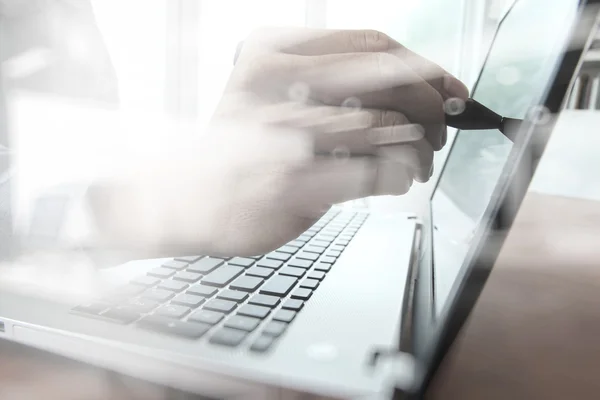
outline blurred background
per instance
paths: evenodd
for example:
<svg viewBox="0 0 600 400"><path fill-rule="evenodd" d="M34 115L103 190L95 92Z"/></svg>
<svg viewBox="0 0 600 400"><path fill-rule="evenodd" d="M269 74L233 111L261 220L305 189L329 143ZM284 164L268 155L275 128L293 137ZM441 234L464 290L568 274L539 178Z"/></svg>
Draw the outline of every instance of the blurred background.
<svg viewBox="0 0 600 400"><path fill-rule="evenodd" d="M146 137L161 125L158 120L190 121L197 126L206 124L215 109L232 68L236 45L254 29L264 25L379 30L441 65L471 86L475 81L496 27L514 0L285 0L0 0L0 57L5 86L10 92L8 105L13 136L10 147L18 150L14 163L37 181L55 185L57 177L110 168L105 160L90 161L89 152L99 154L123 145L123 131L136 132L135 140ZM600 64L600 48L591 52L569 103L569 108L592 109L600 107L598 68ZM506 81L515 80L514 70L507 70L497 77ZM441 166L450 146L436 155L436 164ZM28 180L19 176L20 190L27 192ZM119 110L120 122L110 122L115 110ZM3 177L7 167L1 153ZM79 151L65 151L64 143ZM547 11L551 13L554 3L549 2ZM506 84L505 90L521 86ZM418 196L421 185L413 191ZM450 144L454 133L450 131Z"/></svg>
<svg viewBox="0 0 600 400"><path fill-rule="evenodd" d="M366 28L381 30L412 49L425 55L469 82L473 81L489 38L511 0L377 0L363 1L325 0L289 0L284 2L275 0L90 0L0 0L3 37L13 39L3 43L4 68L11 87L107 101L119 101L119 107L171 114L206 122L212 113L232 67L232 60L237 43L255 28L266 25L361 29Z"/></svg>

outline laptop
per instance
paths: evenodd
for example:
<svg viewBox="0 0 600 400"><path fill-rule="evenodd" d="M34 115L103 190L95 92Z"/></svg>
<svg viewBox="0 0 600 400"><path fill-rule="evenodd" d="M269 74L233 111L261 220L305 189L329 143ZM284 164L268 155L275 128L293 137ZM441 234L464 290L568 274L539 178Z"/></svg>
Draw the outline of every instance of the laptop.
<svg viewBox="0 0 600 400"><path fill-rule="evenodd" d="M269 254L253 257L212 258L203 255L136 261L97 272L99 279L106 278L115 285L83 302L54 301L2 288L0 307L0 337L47 350L113 370L213 398L284 398L296 392L335 398L420 398L478 298L517 212L553 126L553 116L558 113L571 86L597 16L599 0L562 0L548 7L547 0L516 0L501 22L471 96L502 115L526 120L510 136L514 142L497 131L458 131L430 198L423 200L428 211L420 213L335 208L294 241ZM3 199L3 243L13 243L16 239L10 226L11 210ZM2 194L7 196L14 182L9 179L3 184ZM3 118L3 139L10 138Z"/></svg>

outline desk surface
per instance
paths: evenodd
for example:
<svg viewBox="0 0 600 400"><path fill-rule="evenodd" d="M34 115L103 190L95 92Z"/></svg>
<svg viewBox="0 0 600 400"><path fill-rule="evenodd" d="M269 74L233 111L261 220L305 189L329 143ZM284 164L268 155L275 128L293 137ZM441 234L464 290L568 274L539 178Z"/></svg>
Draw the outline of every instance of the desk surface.
<svg viewBox="0 0 600 400"><path fill-rule="evenodd" d="M588 399L600 397L600 381L597 376L600 369L600 267L600 202L530 193L527 197L487 284L472 314L437 376L428 395L430 399L546 399Z"/></svg>

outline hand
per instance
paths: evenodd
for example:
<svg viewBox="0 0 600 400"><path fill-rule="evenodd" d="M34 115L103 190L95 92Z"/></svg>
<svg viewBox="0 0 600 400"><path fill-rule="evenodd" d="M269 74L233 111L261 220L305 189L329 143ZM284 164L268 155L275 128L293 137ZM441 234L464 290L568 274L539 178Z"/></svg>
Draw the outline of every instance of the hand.
<svg viewBox="0 0 600 400"><path fill-rule="evenodd" d="M95 195L97 219L102 231L117 243L163 254L255 255L270 251L295 238L308 228L334 204L373 195L398 195L406 193L414 180L426 182L432 174L433 151L445 145L444 98L469 96L465 86L438 66L413 53L384 35L373 31L320 31L297 29L257 31L246 42L206 136L180 136L165 143L160 158L143 163L122 187L108 196Z"/></svg>

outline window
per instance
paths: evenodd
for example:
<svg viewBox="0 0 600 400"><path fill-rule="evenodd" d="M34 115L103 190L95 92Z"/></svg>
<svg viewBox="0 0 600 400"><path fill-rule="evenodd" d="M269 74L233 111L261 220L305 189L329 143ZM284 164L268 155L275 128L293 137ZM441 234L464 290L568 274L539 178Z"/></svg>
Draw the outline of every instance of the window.
<svg viewBox="0 0 600 400"><path fill-rule="evenodd" d="M206 0L200 2L198 40L199 51L198 70L198 117L201 122L207 122L214 111L233 66L233 60L238 43L246 38L251 31L262 26L305 26L305 0L254 0L250 1L232 0L222 0L216 1Z"/></svg>
<svg viewBox="0 0 600 400"><path fill-rule="evenodd" d="M167 36L166 25L167 4L170 0L91 0L99 28L102 34L116 72L119 90L120 104L122 108L142 109L148 111L163 111L165 106L166 40Z"/></svg>

